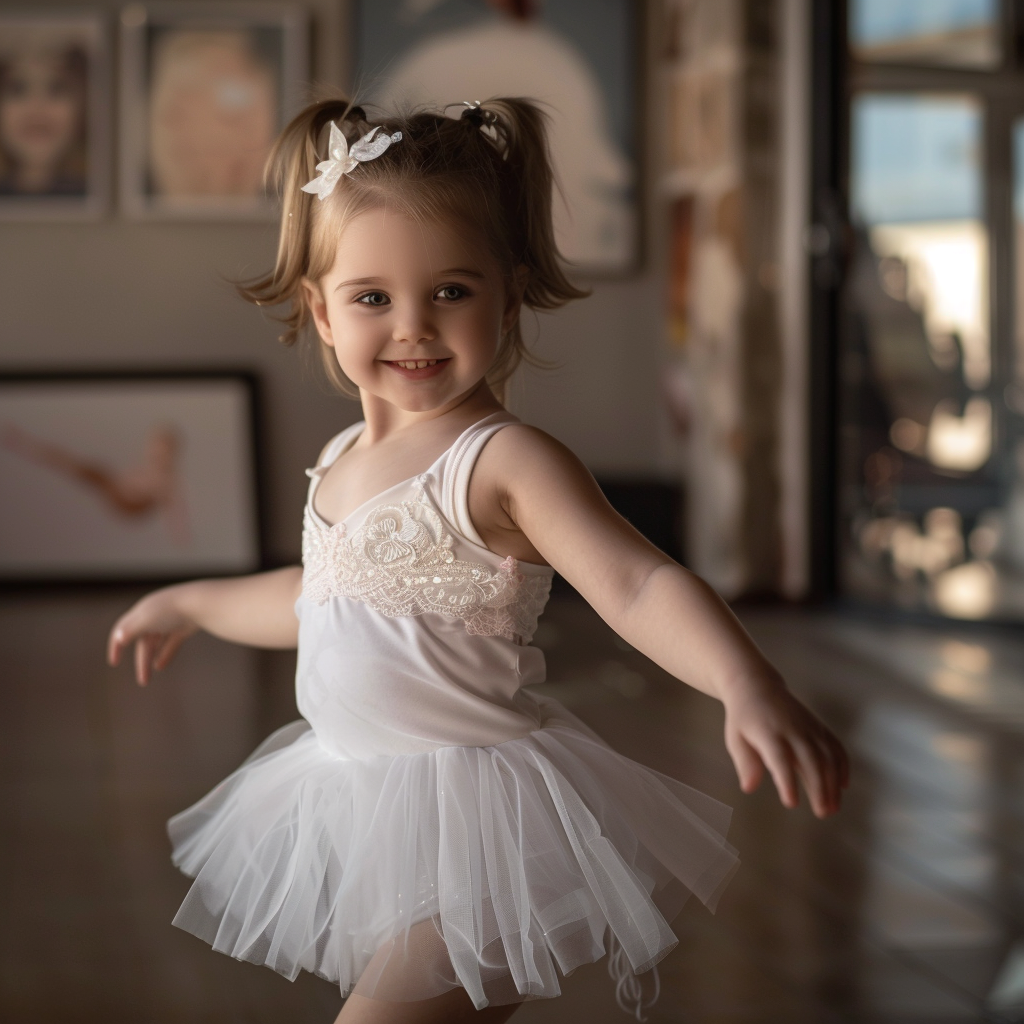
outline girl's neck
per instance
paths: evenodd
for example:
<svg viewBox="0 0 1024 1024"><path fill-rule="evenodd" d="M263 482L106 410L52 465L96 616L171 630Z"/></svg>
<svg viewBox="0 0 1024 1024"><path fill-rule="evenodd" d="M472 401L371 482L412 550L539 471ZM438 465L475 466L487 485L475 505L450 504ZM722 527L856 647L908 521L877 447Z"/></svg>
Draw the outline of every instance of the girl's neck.
<svg viewBox="0 0 1024 1024"><path fill-rule="evenodd" d="M422 426L444 418L457 418L460 423L464 420L468 423L504 409L485 381L481 381L475 388L444 406L426 411L410 411L401 409L390 403L364 391L360 394L365 425L364 433L365 443L374 444L396 434Z"/></svg>

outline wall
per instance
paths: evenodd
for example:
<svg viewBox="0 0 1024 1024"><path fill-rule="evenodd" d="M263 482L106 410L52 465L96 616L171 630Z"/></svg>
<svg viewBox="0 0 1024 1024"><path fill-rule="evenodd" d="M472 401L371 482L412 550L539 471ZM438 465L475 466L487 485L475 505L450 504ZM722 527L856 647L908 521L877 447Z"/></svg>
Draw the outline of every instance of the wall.
<svg viewBox="0 0 1024 1024"><path fill-rule="evenodd" d="M269 558L276 563L298 558L299 520L306 479L303 472L329 436L358 418L358 406L325 391L295 352L278 346L274 324L238 299L225 279L262 271L271 264L275 242L271 224L132 223L114 212L92 224L0 224L0 370L82 368L243 366L256 370L264 381L263 472L267 496ZM572 447L595 472L604 476L647 477L664 475L667 461L657 396L662 336L663 283L656 245L644 270L626 279L593 282L594 296L565 310L527 322L527 335L536 334L538 354L561 363L553 372L526 371L512 384L511 403L516 413L547 430ZM347 8L341 0L315 0L304 5L314 16L314 78L317 83L342 84L348 75ZM120 4L111 0L72 4L65 0L37 0L37 7L110 9L112 30Z"/></svg>
<svg viewBox="0 0 1024 1024"><path fill-rule="evenodd" d="M671 350L666 371L686 454L688 563L724 595L780 593L799 598L806 592L808 570L807 529L808 404L807 399L807 257L803 244L808 202L808 0L667 0L665 57L661 75L669 105L664 188L670 199L673 225Z"/></svg>

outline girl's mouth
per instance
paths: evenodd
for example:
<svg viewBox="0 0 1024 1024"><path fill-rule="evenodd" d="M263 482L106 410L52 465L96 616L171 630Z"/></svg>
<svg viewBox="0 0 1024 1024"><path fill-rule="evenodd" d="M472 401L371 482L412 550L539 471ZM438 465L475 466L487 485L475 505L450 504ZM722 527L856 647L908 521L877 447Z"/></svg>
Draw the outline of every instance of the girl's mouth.
<svg viewBox="0 0 1024 1024"><path fill-rule="evenodd" d="M417 380L426 379L434 376L441 372L450 361L450 357L446 358L384 361L387 365L406 379Z"/></svg>

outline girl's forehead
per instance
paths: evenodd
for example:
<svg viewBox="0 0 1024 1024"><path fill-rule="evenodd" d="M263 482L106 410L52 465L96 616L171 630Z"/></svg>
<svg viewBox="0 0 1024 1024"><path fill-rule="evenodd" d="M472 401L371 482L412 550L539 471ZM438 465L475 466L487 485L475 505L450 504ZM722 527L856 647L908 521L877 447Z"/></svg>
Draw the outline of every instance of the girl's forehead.
<svg viewBox="0 0 1024 1024"><path fill-rule="evenodd" d="M453 219L414 216L398 210L385 208L373 208L358 213L346 222L339 236L335 269L371 264L380 264L388 269L415 268L419 266L435 270L470 263L477 266L491 261L490 254L478 231Z"/></svg>

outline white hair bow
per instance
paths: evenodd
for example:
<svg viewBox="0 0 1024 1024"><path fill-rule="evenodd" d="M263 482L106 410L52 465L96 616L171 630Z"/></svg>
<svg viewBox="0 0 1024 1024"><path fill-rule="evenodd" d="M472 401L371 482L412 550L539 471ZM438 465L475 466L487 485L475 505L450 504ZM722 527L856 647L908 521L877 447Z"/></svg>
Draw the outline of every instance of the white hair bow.
<svg viewBox="0 0 1024 1024"><path fill-rule="evenodd" d="M301 187L303 191L318 195L321 202L329 196L343 173L349 173L360 163L375 159L383 154L391 144L402 140L402 133L376 135L382 126L376 126L349 148L347 138L334 122L330 122L330 131L328 149L329 159L316 164L319 176Z"/></svg>

